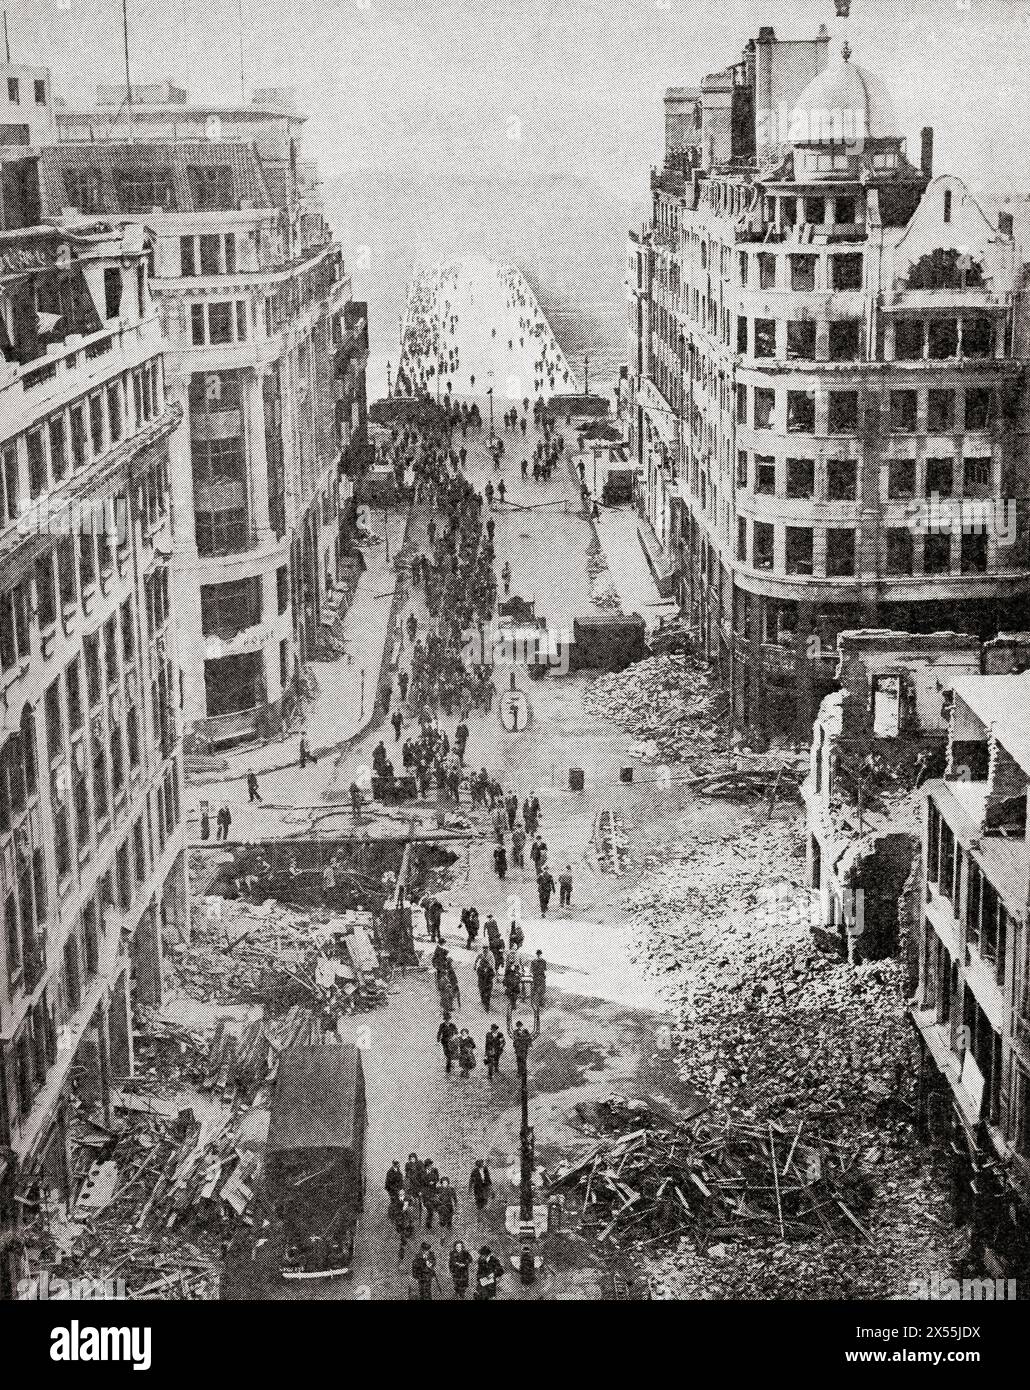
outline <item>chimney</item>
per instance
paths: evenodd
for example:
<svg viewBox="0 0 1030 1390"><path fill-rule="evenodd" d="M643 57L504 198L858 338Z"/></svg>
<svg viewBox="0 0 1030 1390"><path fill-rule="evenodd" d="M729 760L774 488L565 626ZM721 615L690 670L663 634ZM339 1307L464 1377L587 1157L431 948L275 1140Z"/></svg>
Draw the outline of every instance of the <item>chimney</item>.
<svg viewBox="0 0 1030 1390"><path fill-rule="evenodd" d="M933 175L933 148L934 134L932 126L922 127L921 136L920 169L929 180Z"/></svg>

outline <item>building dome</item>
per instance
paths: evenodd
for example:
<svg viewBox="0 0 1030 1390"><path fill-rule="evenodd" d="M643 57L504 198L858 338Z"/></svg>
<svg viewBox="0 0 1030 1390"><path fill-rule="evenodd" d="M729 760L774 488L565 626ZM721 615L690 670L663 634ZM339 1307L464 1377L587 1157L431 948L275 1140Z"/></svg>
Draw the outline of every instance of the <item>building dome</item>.
<svg viewBox="0 0 1030 1390"><path fill-rule="evenodd" d="M861 145L866 139L898 138L898 127L891 101L881 80L867 70L849 62L846 52L812 80L804 90L792 110L789 143L796 145Z"/></svg>

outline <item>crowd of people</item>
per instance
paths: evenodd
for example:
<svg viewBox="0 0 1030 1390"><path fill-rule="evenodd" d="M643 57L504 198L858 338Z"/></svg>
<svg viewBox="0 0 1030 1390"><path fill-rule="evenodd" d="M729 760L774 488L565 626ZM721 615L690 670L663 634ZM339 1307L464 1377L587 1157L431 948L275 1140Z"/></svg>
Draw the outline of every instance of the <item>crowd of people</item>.
<svg viewBox="0 0 1030 1390"><path fill-rule="evenodd" d="M442 1239L449 1238L460 1205L457 1191L431 1158L421 1159L412 1151L403 1167L396 1158L387 1173L384 1185L389 1205L389 1215L399 1236L398 1269L403 1263L406 1252L420 1226L431 1232L435 1218ZM475 1257L461 1239L454 1239L447 1254L447 1266L456 1298L463 1299L474 1277L474 1300L488 1301L496 1298L498 1279L506 1272L489 1245L481 1245ZM423 1240L411 1264L413 1290L421 1300L432 1300L434 1287L442 1293L436 1254L429 1240ZM480 1158L473 1167L468 1181L468 1191L481 1218L491 1199L494 1182L485 1159Z"/></svg>

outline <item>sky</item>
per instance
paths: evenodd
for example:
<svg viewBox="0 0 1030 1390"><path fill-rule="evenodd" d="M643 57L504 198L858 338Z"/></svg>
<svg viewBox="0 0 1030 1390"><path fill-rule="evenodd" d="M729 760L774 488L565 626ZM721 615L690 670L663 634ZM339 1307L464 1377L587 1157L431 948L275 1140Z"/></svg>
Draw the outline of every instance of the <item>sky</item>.
<svg viewBox="0 0 1030 1390"><path fill-rule="evenodd" d="M853 0L850 20L839 21L829 0L492 0L127 0L133 82L172 77L198 100L234 100L240 93L240 8L243 14L243 64L246 86L295 86L300 108L309 114L304 152L320 161L324 178L380 167L483 171L512 180L573 172L599 179L621 197L646 197L648 169L662 157L662 93L668 85L689 85L736 60L747 38L768 23L782 37L811 37L824 22L838 43L846 34L856 62L878 73L889 88L912 157L918 158L918 131L924 123L935 126L935 165L986 191L1030 191L1030 125L1026 117L1025 77L1030 57L1030 0ZM54 90L72 102L90 102L97 81L123 81L121 0L6 0L13 60L51 66Z"/></svg>

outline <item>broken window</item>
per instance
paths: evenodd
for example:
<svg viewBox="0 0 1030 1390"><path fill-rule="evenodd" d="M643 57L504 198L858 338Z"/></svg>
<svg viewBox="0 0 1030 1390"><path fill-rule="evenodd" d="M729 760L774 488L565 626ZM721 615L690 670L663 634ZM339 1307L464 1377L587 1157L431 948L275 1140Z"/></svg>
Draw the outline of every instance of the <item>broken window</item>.
<svg viewBox="0 0 1030 1390"><path fill-rule="evenodd" d="M858 427L858 391L830 391L829 396L828 421L828 431L832 434L854 434Z"/></svg>
<svg viewBox="0 0 1030 1390"><path fill-rule="evenodd" d="M754 357L774 357L776 352L776 327L775 320L761 318L754 321Z"/></svg>
<svg viewBox="0 0 1030 1390"><path fill-rule="evenodd" d="M737 521L737 540L736 557L738 561L746 562L747 554L747 522L746 518L742 516L738 516Z"/></svg>
<svg viewBox="0 0 1030 1390"><path fill-rule="evenodd" d="M961 540L961 573L986 573L988 566L988 539L985 533L963 533Z"/></svg>
<svg viewBox="0 0 1030 1390"><path fill-rule="evenodd" d="M793 292L810 292L815 290L815 274L816 256L807 254L797 254L789 256L790 268L790 287Z"/></svg>
<svg viewBox="0 0 1030 1390"><path fill-rule="evenodd" d="M233 307L231 302L210 303L208 314L208 322L209 342L213 345L222 345L232 343L232 319Z"/></svg>
<svg viewBox="0 0 1030 1390"><path fill-rule="evenodd" d="M885 566L887 574L893 576L910 576L913 571L913 535L907 528L888 528L885 533Z"/></svg>
<svg viewBox="0 0 1030 1390"><path fill-rule="evenodd" d="M859 359L861 352L861 323L856 320L842 320L829 322L829 357L831 361L851 361Z"/></svg>
<svg viewBox="0 0 1030 1390"><path fill-rule="evenodd" d="M777 601L769 600L765 607L766 641L777 645L793 647L797 641L798 623L797 603L789 600Z"/></svg>
<svg viewBox="0 0 1030 1390"><path fill-rule="evenodd" d="M191 319L191 337L193 346L204 346L206 339L205 309L203 304L193 304L190 311Z"/></svg>
<svg viewBox="0 0 1030 1390"><path fill-rule="evenodd" d="M813 567L813 530L809 527L798 527L786 526L785 562L787 574L811 575Z"/></svg>
<svg viewBox="0 0 1030 1390"><path fill-rule="evenodd" d="M748 321L745 315L737 315L737 340L736 351L740 354L747 355L748 351Z"/></svg>
<svg viewBox="0 0 1030 1390"><path fill-rule="evenodd" d="M811 498L814 494L814 460L801 458L787 458L786 463L786 495L790 498Z"/></svg>
<svg viewBox="0 0 1030 1390"><path fill-rule="evenodd" d="M951 561L951 535L930 533L926 535L924 542L924 561L923 565L924 573L928 575L943 574L949 573Z"/></svg>
<svg viewBox="0 0 1030 1390"><path fill-rule="evenodd" d="M989 387L967 388L965 392L965 431L985 431L990 429L992 393Z"/></svg>
<svg viewBox="0 0 1030 1390"><path fill-rule="evenodd" d="M774 496L776 488L776 477L775 458L770 456L763 456L755 455L756 480L755 489L756 493Z"/></svg>
<svg viewBox="0 0 1030 1390"><path fill-rule="evenodd" d="M814 391L787 391L787 431L799 433L813 433L815 428L815 400Z"/></svg>
<svg viewBox="0 0 1030 1390"><path fill-rule="evenodd" d="M742 250L738 255L739 284L743 287L746 287L748 283L748 253Z"/></svg>
<svg viewBox="0 0 1030 1390"><path fill-rule="evenodd" d="M810 224L819 225L825 221L826 201L822 196L809 196L804 199L804 211L805 221Z"/></svg>
<svg viewBox="0 0 1030 1390"><path fill-rule="evenodd" d="M123 211L127 213L142 213L149 212L156 208L168 210L173 208L171 172L166 167L147 170L115 170L115 180Z"/></svg>
<svg viewBox="0 0 1030 1390"><path fill-rule="evenodd" d="M992 483L992 460L990 456L980 458L965 458L963 465L963 489L966 496L985 497L991 495Z"/></svg>
<svg viewBox="0 0 1030 1390"><path fill-rule="evenodd" d="M766 252L760 252L757 256L759 275L759 289L773 289L776 285L776 258L774 254Z"/></svg>
<svg viewBox="0 0 1030 1390"><path fill-rule="evenodd" d="M888 465L888 495L889 499L906 500L913 498L915 494L915 461L907 459L891 459Z"/></svg>
<svg viewBox="0 0 1030 1390"><path fill-rule="evenodd" d="M962 348L964 356L970 358L987 358L993 356L994 330L992 321L984 316L969 316L962 321Z"/></svg>
<svg viewBox="0 0 1030 1390"><path fill-rule="evenodd" d="M829 500L838 501L853 501L856 497L857 464L855 460L847 459L829 459L827 465L827 495Z"/></svg>
<svg viewBox="0 0 1030 1390"><path fill-rule="evenodd" d="M214 635L229 640L245 629L261 622L261 576L246 579L213 585L202 585L200 591L202 632L205 636Z"/></svg>
<svg viewBox="0 0 1030 1390"><path fill-rule="evenodd" d="M748 483L748 455L746 450L737 450L737 457L736 483L738 487L746 488Z"/></svg>
<svg viewBox="0 0 1030 1390"><path fill-rule="evenodd" d="M231 210L233 203L232 171L230 166L225 165L200 166L188 165L187 173L195 210Z"/></svg>
<svg viewBox="0 0 1030 1390"><path fill-rule="evenodd" d="M854 575L855 565L855 531L850 528L832 528L826 532L826 572L828 577L845 577Z"/></svg>
<svg viewBox="0 0 1030 1390"><path fill-rule="evenodd" d="M892 390L890 394L890 430L896 432L912 432L916 430L917 416L917 393L913 390Z"/></svg>
<svg viewBox="0 0 1030 1390"><path fill-rule="evenodd" d="M774 560L774 528L772 524L755 521L753 525L753 563L755 569L772 569Z"/></svg>
<svg viewBox="0 0 1030 1390"><path fill-rule="evenodd" d="M775 408L775 391L768 388L755 388L754 393L754 429L770 429L774 427L773 420Z"/></svg>
<svg viewBox="0 0 1030 1390"><path fill-rule="evenodd" d="M263 656L261 651L205 661L206 711L209 718L253 709L262 700L263 672Z"/></svg>
<svg viewBox="0 0 1030 1390"><path fill-rule="evenodd" d="M900 731L901 719L901 685L900 676L896 675L878 675L873 678L872 704L874 737L897 737Z"/></svg>
<svg viewBox="0 0 1030 1390"><path fill-rule="evenodd" d="M942 433L951 432L954 427L954 392L946 389L929 389L928 396L927 428L930 433Z"/></svg>
<svg viewBox="0 0 1030 1390"><path fill-rule="evenodd" d="M810 361L815 359L816 326L814 321L808 320L788 321L787 328L787 357L791 360L801 360Z"/></svg>
<svg viewBox="0 0 1030 1390"><path fill-rule="evenodd" d="M903 361L910 360L921 360L923 356L924 336L924 325L922 319L900 318L895 323L895 347L894 354L895 360Z"/></svg>
<svg viewBox="0 0 1030 1390"><path fill-rule="evenodd" d="M834 223L838 226L847 226L854 225L856 220L856 198L837 196L834 201Z"/></svg>
<svg viewBox="0 0 1030 1390"><path fill-rule="evenodd" d="M858 290L862 289L863 273L863 255L859 252L833 255L830 260L832 288L839 291Z"/></svg>
<svg viewBox="0 0 1030 1390"><path fill-rule="evenodd" d="M934 360L952 359L958 355L958 323L956 318L942 318L934 317L929 320L929 357Z"/></svg>
<svg viewBox="0 0 1030 1390"><path fill-rule="evenodd" d="M29 431L26 436L29 471L30 497L35 498L45 491L47 486L47 464L43 429L39 427Z"/></svg>
<svg viewBox="0 0 1030 1390"><path fill-rule="evenodd" d="M935 495L942 498L951 496L953 491L954 463L953 458L928 458L926 462L926 494L929 498Z"/></svg>
<svg viewBox="0 0 1030 1390"><path fill-rule="evenodd" d="M204 234L199 237L200 263L200 274L206 276L214 276L220 274L221 258L221 237L217 234Z"/></svg>

